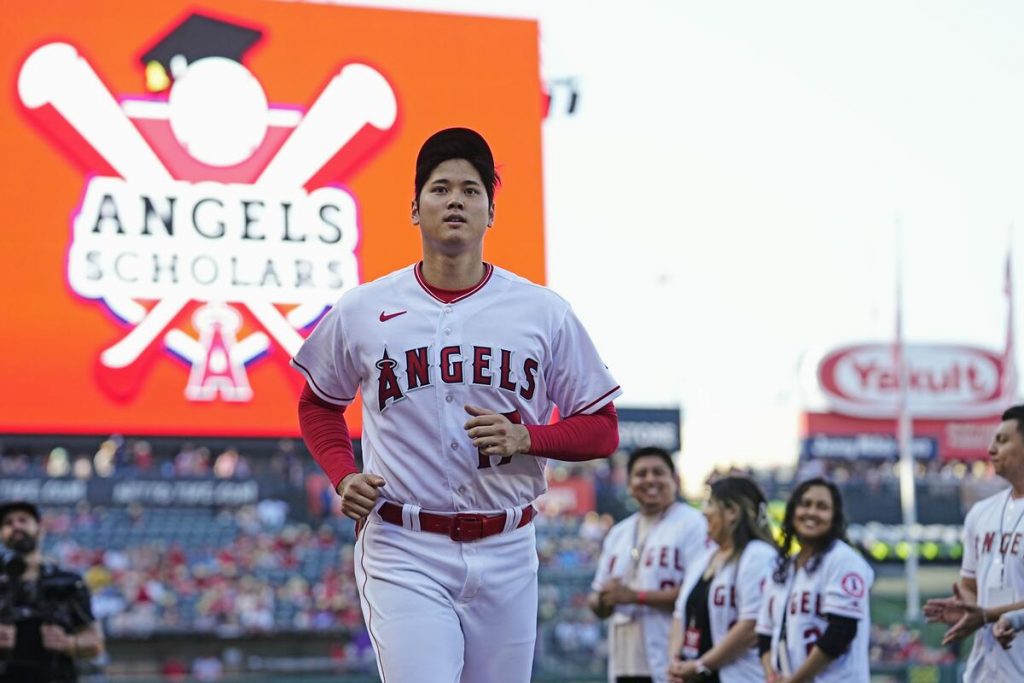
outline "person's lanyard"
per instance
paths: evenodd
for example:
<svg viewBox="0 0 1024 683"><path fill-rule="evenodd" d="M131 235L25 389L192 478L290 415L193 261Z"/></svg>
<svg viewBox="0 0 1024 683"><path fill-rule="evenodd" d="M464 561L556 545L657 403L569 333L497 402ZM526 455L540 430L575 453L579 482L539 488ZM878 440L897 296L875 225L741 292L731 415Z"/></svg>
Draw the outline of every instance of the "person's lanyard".
<svg viewBox="0 0 1024 683"><path fill-rule="evenodd" d="M638 572L642 556L648 540L669 511L667 507L647 528L641 540L640 535L640 525L644 518L642 514L638 516L634 527L632 544L630 552L631 563L629 571L627 575L627 585L630 585L636 579Z"/></svg>
<svg viewBox="0 0 1024 683"><path fill-rule="evenodd" d="M787 632L788 628L788 613L793 592L797 579L797 575L800 569L796 565L795 557L792 566L792 575L787 579L786 596L783 605L783 612L779 632L778 649L776 653L776 670L787 676L792 675L792 668L788 650L789 645Z"/></svg>
<svg viewBox="0 0 1024 683"><path fill-rule="evenodd" d="M1005 587L1005 578L1006 554L1012 545L1009 538L1007 539L1006 550L1003 549L1004 521L1008 504L1012 497L1013 489L1011 488L1008 492L999 519L999 533L997 539L999 546L1000 587ZM1022 511L1010 531L1011 535L1015 533L1024 517L1024 511Z"/></svg>

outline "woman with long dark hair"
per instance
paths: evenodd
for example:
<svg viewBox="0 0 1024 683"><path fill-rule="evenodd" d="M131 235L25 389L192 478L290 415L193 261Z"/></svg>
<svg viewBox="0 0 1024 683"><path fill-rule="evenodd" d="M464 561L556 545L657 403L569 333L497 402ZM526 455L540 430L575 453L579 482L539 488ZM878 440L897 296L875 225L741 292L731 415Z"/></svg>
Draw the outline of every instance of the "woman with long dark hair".
<svg viewBox="0 0 1024 683"><path fill-rule="evenodd" d="M773 574L767 585L757 628L763 669L768 683L867 683L870 678L868 651L870 624L869 593L875 575L871 567L846 541L846 522L841 494L837 486L821 477L799 483L788 500L782 527L783 536Z"/></svg>
<svg viewBox="0 0 1024 683"><path fill-rule="evenodd" d="M716 543L701 561L692 564L676 605L669 645L669 680L673 683L700 681L708 683L761 683L763 676L756 649L755 622L761 606L762 592L777 553L767 516L767 501L756 484L745 477L725 477L712 483L703 510L707 522L709 538Z"/></svg>

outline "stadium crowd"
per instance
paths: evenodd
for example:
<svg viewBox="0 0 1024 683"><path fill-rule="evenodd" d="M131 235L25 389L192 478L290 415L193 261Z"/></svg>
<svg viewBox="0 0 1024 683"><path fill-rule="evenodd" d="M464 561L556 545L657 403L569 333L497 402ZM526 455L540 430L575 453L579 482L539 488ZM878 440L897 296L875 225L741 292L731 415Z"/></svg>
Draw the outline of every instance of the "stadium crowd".
<svg viewBox="0 0 1024 683"><path fill-rule="evenodd" d="M351 671L373 671L373 655L362 622L352 568L354 528L350 520L331 513L331 491L316 488L316 497L305 497L309 509L294 509L281 500L267 500L233 509L98 506L82 501L73 506L46 510L47 551L62 565L82 573L93 592L96 614L111 638L164 633L207 633L222 637L267 633L338 632L340 645L331 653L337 665ZM556 479L581 478L593 485L597 510L578 516L542 515L537 519L540 580L538 659L582 673L600 673L605 653L605 627L587 607L586 597L604 536L617 519L630 511L620 464L616 460L588 465L558 465L551 475ZM93 454L72 455L59 447L41 455L7 452L0 460L0 473L5 477L107 477L153 472L169 478L212 477L223 479L282 477L307 494L310 478L320 476L288 441L281 442L271 457L249 457L235 448L215 449L186 443L173 453L158 455L147 441L110 438ZM954 659L949 649L926 647L917 631L901 626L873 626L871 654L874 663L944 663ZM866 468L845 463L826 463L801 471L746 471L770 493L784 491L801 477L822 472L838 481L883 484L895 476L889 465ZM987 465L949 463L928 467L921 475L938 480L993 482ZM218 665L201 656L188 664L170 658L165 667L166 678L173 681L185 668L203 680L215 680L234 665L228 658Z"/></svg>

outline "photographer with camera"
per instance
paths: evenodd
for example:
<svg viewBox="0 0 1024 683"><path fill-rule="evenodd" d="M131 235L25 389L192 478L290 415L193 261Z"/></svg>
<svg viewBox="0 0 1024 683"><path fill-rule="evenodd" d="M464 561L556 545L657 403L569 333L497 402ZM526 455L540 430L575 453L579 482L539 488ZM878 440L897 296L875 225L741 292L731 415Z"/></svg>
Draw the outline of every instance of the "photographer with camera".
<svg viewBox="0 0 1024 683"><path fill-rule="evenodd" d="M104 638L99 624L92 615L90 593L80 576L43 561L41 551L42 530L40 512L36 506L23 500L0 504L0 539L4 547L0 550L0 683L75 683L78 679L74 659L92 659L104 650Z"/></svg>

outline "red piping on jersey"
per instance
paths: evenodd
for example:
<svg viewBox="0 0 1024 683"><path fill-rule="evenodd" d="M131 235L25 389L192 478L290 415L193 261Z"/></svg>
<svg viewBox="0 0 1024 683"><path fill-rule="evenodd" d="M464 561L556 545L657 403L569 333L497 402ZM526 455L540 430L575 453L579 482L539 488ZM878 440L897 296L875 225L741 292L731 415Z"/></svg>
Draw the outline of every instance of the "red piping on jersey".
<svg viewBox="0 0 1024 683"><path fill-rule="evenodd" d="M447 290L435 287L426 282L422 274L422 260L414 267L414 273L417 281L424 290L432 297L442 303L455 303L465 299L472 295L484 287L491 277L494 269L493 265L485 262L485 272L481 280L471 288L462 290Z"/></svg>
<svg viewBox="0 0 1024 683"><path fill-rule="evenodd" d="M612 394L620 389L619 384L612 389L597 399L588 404L572 415L574 416L578 415L585 414L588 409L597 404Z"/></svg>
<svg viewBox="0 0 1024 683"><path fill-rule="evenodd" d="M307 377L307 386L315 386L318 392L328 399L342 403L348 403L354 400L354 396L348 398L340 397L336 397L323 390L315 381L311 372L293 357L291 362ZM321 397L314 392L314 395L319 399L323 400Z"/></svg>
<svg viewBox="0 0 1024 683"><path fill-rule="evenodd" d="M607 457L615 451L619 442L617 414L613 403L609 403L592 414L578 413L549 425L526 425L531 441L530 454L562 461L577 462Z"/></svg>
<svg viewBox="0 0 1024 683"><path fill-rule="evenodd" d="M376 650L378 658L379 668L381 675L382 683L386 683L387 679L384 673L383 654L381 644L374 635L372 627L372 617L373 609L369 597L366 593L366 587L368 579L368 574L365 564L365 559L367 551L365 536L367 531L366 526L369 526L368 522L365 517L363 520L364 526L358 540L362 542L362 552L360 562L364 575L362 590L363 597L366 601L368 614L367 617L367 631L376 646Z"/></svg>

